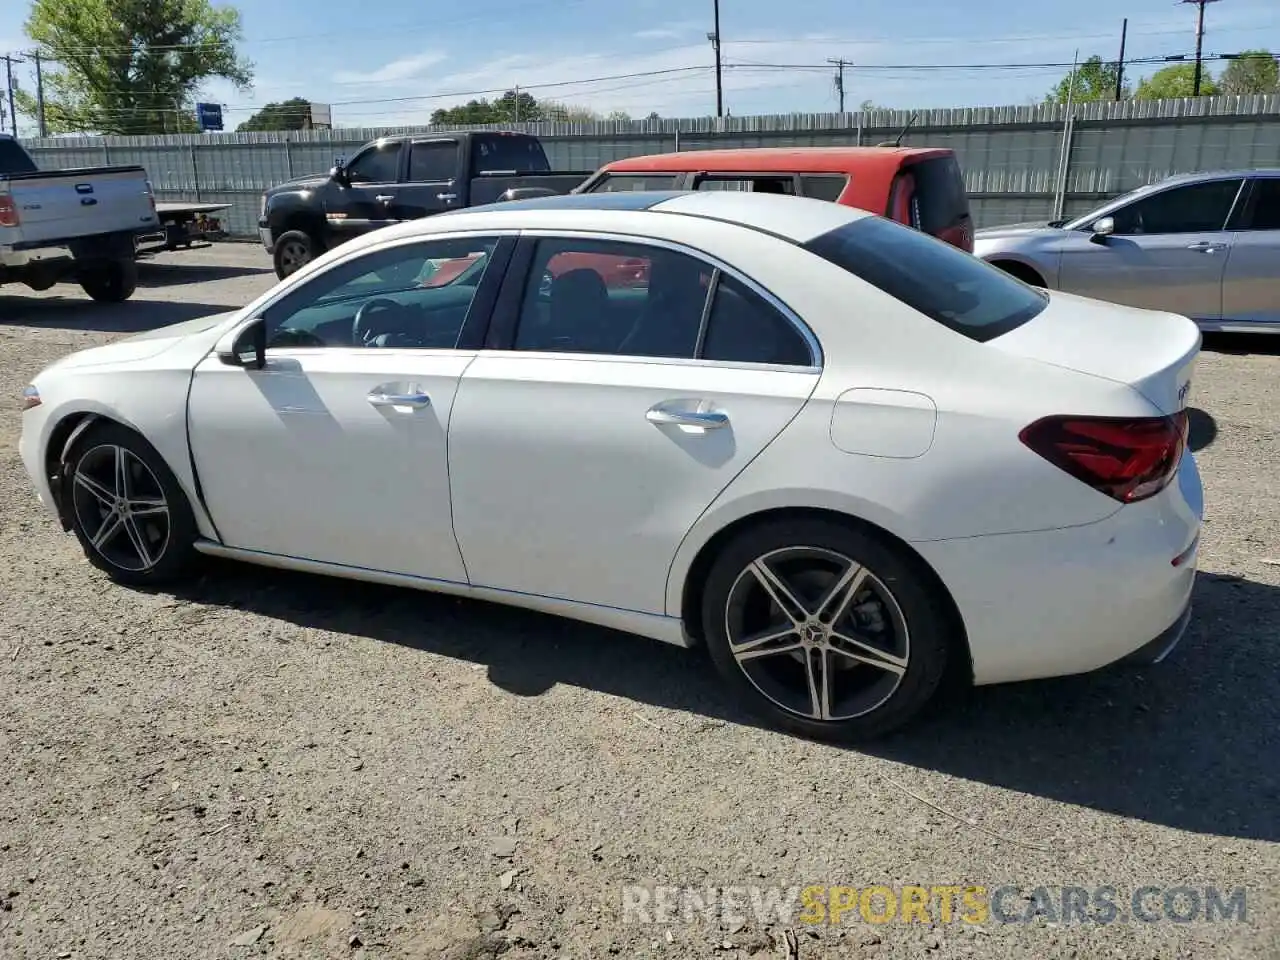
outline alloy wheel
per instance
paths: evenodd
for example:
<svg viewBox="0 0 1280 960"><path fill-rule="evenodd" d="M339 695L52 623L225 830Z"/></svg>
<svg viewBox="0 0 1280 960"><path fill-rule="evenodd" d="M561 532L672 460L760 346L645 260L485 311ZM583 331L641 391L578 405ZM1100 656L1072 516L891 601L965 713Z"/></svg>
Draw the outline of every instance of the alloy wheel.
<svg viewBox="0 0 1280 960"><path fill-rule="evenodd" d="M785 547L758 557L744 568L731 587L725 609L725 626L732 658L752 685L777 707L810 720L843 721L866 715L886 702L898 690L910 662L910 639L905 617L890 588L867 567L835 551L814 547Z"/></svg>
<svg viewBox="0 0 1280 960"><path fill-rule="evenodd" d="M76 518L89 544L107 563L122 570L138 573L148 571L161 561L168 546L171 532L169 507L162 485L152 470L132 451L120 445L105 444L92 447L79 460L72 475L72 502Z"/></svg>
<svg viewBox="0 0 1280 960"><path fill-rule="evenodd" d="M310 258L306 245L299 241L290 240L285 242L280 254L280 262L287 275L299 269L307 263Z"/></svg>

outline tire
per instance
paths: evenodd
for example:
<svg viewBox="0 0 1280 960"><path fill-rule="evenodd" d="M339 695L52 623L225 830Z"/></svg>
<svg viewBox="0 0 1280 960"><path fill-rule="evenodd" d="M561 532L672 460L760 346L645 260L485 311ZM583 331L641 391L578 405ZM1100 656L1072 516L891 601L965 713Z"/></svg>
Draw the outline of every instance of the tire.
<svg viewBox="0 0 1280 960"><path fill-rule="evenodd" d="M136 261L131 258L126 260L111 261L86 267L82 271L79 278L80 285L87 295L97 302L116 303L127 301L136 290L138 278L138 267Z"/></svg>
<svg viewBox="0 0 1280 960"><path fill-rule="evenodd" d="M62 494L75 534L90 563L120 583L137 586L157 585L183 578L195 568L201 556L193 548L199 532L188 500L177 479L157 451L137 433L117 423L100 423L84 431L67 453L63 468ZM142 513L122 515L107 507L118 505L120 467L128 468L128 486L124 493ZM108 530L101 543L94 540Z"/></svg>
<svg viewBox="0 0 1280 960"><path fill-rule="evenodd" d="M282 280L289 276L324 252L324 247L321 241L306 231L300 230L289 230L282 234L275 240L273 250L273 263L277 277Z"/></svg>
<svg viewBox="0 0 1280 960"><path fill-rule="evenodd" d="M780 728L811 739L845 743L876 738L907 724L934 697L944 678L952 645L950 618L914 558L858 527L819 519L767 522L743 532L724 548L711 567L703 596L702 622L709 655L722 678L747 707ZM866 572L855 592L856 614L837 601L814 617L827 590L858 570ZM780 578L787 591L782 603L801 600L807 610L787 616L760 579L766 571ZM825 668L833 681L824 720L821 678ZM752 645L749 651L733 650L745 640ZM856 632L860 646L845 638ZM738 660L745 651L755 655Z"/></svg>

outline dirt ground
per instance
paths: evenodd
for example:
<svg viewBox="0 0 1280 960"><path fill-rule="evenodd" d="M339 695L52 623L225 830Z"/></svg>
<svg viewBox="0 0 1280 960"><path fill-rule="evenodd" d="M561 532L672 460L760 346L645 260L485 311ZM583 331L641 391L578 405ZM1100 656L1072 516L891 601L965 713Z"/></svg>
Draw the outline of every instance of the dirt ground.
<svg viewBox="0 0 1280 960"><path fill-rule="evenodd" d="M223 564L178 593L141 593L109 584L38 505L17 456L19 392L33 374L60 355L132 332L243 304L274 281L261 247L229 244L148 261L136 299L113 308L90 304L75 288L0 288L0 397L12 398L0 436L0 957L144 960L239 957L396 958L817 957L1280 958L1280 470L1280 339L1223 338L1206 344L1191 399L1208 507L1194 622L1184 643L1162 666L978 691L945 702L920 724L871 748L843 751L764 730L727 701L700 653L481 603ZM795 886L1017 886L1003 904L1016 922L871 922L855 910L827 925L757 916L627 916L628 886L755 887L758 895ZM1120 920L1088 923L1036 911L1035 887L1115 888ZM1202 900L1245 889L1246 915L1211 921L1165 892L1185 885ZM1153 920L1132 916L1132 895L1149 885ZM1081 609L1081 629L1107 612Z"/></svg>

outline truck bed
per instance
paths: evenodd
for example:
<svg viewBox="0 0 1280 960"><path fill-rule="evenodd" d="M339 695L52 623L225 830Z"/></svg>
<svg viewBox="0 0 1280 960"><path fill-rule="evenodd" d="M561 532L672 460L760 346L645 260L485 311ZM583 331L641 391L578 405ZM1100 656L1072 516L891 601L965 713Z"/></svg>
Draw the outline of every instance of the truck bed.
<svg viewBox="0 0 1280 960"><path fill-rule="evenodd" d="M578 172L553 171L545 174L484 175L471 179L470 205L475 206L496 202L507 190L521 188L543 188L558 194L567 194L593 174L594 171Z"/></svg>
<svg viewBox="0 0 1280 960"><path fill-rule="evenodd" d="M113 234L134 234L153 230L159 225L153 197L144 167L133 166L93 167L0 174L0 195L8 199L18 218L17 226L6 228L8 244L27 249L50 245L62 245L75 239Z"/></svg>

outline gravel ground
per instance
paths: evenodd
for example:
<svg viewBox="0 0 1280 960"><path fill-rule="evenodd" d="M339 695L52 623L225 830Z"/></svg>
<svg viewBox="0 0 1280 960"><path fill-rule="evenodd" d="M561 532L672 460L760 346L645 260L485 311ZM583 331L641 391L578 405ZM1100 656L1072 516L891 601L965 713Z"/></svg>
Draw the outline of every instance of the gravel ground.
<svg viewBox="0 0 1280 960"><path fill-rule="evenodd" d="M1208 344L1192 395L1209 511L1193 628L1172 659L1156 668L977 691L948 701L917 727L867 750L837 750L761 729L726 701L700 654L496 606L227 564L178 594L140 593L109 584L36 504L17 456L18 416L0 418L0 747L0 958L505 957L1280 957L1280 650L1279 341L1236 339ZM854 910L839 925L779 924L766 918L623 922L624 884L748 886L949 884L1114 887L1122 909L1140 886L1246 888L1246 921L956 922L867 924ZM135 299L117 307L93 306L74 288L0 290L0 397L16 398L30 376L60 355L134 331L242 304L273 282L259 246L225 245L151 260ZM1007 900L1019 914L1039 901Z"/></svg>

